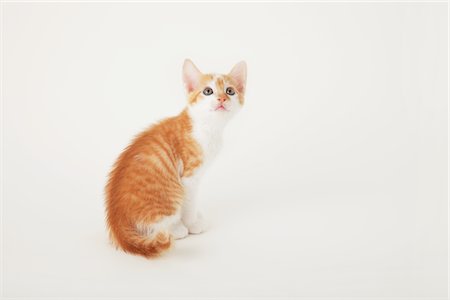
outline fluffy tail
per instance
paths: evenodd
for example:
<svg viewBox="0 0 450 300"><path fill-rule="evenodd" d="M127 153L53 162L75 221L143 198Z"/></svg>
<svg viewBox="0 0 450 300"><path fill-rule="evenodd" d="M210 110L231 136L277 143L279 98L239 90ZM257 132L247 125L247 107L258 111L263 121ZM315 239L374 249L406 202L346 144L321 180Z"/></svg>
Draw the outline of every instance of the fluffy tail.
<svg viewBox="0 0 450 300"><path fill-rule="evenodd" d="M113 242L121 249L126 252L143 256L147 258L151 258L159 256L163 252L167 250L171 247L172 238L169 233L164 231L154 234L152 238L140 234L137 230L134 224L128 223L126 224L122 224L118 226L110 227L110 236Z"/></svg>

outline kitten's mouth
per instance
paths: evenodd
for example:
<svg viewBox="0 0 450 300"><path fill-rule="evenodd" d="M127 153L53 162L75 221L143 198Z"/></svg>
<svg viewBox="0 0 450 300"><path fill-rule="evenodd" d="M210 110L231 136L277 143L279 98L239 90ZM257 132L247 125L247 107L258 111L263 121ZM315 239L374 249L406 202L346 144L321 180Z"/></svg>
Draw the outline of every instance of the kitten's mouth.
<svg viewBox="0 0 450 300"><path fill-rule="evenodd" d="M227 111L227 109L221 104L222 105L218 105L215 109L215 111Z"/></svg>

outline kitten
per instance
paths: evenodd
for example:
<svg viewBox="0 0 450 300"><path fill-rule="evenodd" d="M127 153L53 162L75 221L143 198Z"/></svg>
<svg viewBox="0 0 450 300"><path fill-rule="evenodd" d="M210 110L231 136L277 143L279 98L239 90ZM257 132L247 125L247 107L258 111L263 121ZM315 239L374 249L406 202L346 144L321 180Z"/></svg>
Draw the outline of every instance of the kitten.
<svg viewBox="0 0 450 300"><path fill-rule="evenodd" d="M171 246L172 239L182 239L190 233L197 234L205 231L205 222L198 210L195 196L200 179L204 172L205 168L218 152L221 144L223 128L231 117L240 110L244 102L246 79L246 62L241 62L235 65L228 75L202 74L190 60L185 60L183 67L183 79L187 92L187 107L177 116L165 119L137 136L119 157L110 174L106 189L106 205L107 223L111 239L116 246L127 252L148 257L156 257Z"/></svg>

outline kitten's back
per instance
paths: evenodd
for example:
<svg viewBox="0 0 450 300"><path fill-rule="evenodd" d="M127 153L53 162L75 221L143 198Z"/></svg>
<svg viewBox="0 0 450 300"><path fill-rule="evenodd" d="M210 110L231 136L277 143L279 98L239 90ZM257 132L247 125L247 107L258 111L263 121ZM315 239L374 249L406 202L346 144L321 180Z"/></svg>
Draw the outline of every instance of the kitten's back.
<svg viewBox="0 0 450 300"><path fill-rule="evenodd" d="M138 135L119 157L110 174L108 183L106 187L106 203L107 223L110 233L111 240L119 247L126 251L148 257L156 256L170 247L171 238L166 229L159 230L157 225L172 216L179 214L183 197L183 188L180 180L180 176L189 172L198 166L201 162L201 151L196 142L192 140L190 133L192 129L191 122L186 110L178 116L164 120Z"/></svg>

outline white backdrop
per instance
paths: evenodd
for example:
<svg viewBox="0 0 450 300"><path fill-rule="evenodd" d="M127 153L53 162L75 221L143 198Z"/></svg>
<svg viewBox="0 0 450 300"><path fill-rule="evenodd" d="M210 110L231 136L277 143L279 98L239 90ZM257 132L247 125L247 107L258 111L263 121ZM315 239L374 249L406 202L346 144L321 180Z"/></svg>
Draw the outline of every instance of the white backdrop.
<svg viewBox="0 0 450 300"><path fill-rule="evenodd" d="M132 296L278 296L319 297L447 297L447 107L447 3L403 3L235 4L65 3L55 4L7 3L3 5L3 95L2 283L4 296L72 296L113 297ZM207 233L178 241L172 251L160 259L152 261L115 251L108 243L104 224L103 189L110 166L132 137L154 121L179 113L185 104L181 78L181 62L189 56L204 72L227 72L241 58L249 63L246 107L227 127L224 150L207 174L200 194L203 210L212 225Z"/></svg>

